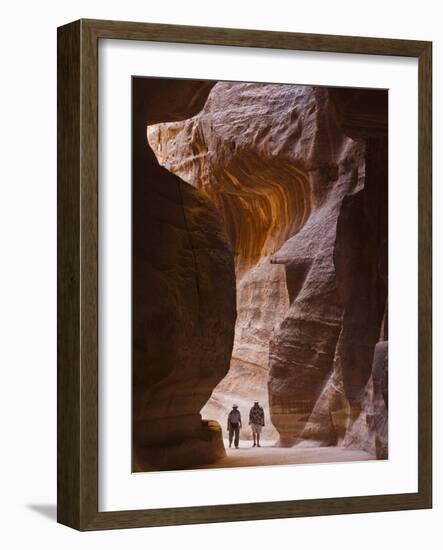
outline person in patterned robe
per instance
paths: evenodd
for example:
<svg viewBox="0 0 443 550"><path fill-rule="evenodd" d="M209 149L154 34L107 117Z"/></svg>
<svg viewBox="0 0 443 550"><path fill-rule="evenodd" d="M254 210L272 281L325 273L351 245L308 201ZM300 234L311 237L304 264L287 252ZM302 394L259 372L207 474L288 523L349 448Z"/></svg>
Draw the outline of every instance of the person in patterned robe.
<svg viewBox="0 0 443 550"><path fill-rule="evenodd" d="M260 434L265 424L264 419L264 409L260 406L258 401L255 401L253 406L250 410L249 417L249 424L251 428L253 436L253 447L260 447Z"/></svg>

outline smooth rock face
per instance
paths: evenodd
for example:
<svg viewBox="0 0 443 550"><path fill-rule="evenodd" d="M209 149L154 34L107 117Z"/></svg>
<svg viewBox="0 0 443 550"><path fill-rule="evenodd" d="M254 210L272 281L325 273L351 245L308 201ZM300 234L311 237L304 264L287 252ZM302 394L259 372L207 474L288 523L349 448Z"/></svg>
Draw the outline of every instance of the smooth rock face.
<svg viewBox="0 0 443 550"><path fill-rule="evenodd" d="M234 252L237 285L237 320L230 372L216 388L201 414L224 422L233 400L238 401L244 416L254 398L259 398L269 415L267 437L279 437L279 445L342 445L374 449L374 430L367 422L376 400L372 373L374 348L380 337L387 338L387 93L320 88L306 86L229 83L215 84L202 111L188 120L148 127L148 140L161 164L204 193L219 212ZM379 435L379 448L383 448L383 435Z"/></svg>
<svg viewBox="0 0 443 550"><path fill-rule="evenodd" d="M146 140L146 124L152 121L191 117L203 104L211 86L178 81L171 87L170 81L164 81L166 87L162 90L162 81L152 80L152 95L146 78L134 82L133 167L133 420L134 471L183 468L214 461L225 456L220 426L215 422L202 421L200 411L209 398L213 389L228 371L233 342L236 313L234 258L219 214L207 196L159 165Z"/></svg>

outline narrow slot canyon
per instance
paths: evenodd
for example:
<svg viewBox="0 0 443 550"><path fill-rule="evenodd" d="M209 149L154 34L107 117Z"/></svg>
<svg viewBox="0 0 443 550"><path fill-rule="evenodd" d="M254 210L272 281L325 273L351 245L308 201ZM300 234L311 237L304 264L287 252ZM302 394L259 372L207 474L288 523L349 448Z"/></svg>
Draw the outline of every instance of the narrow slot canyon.
<svg viewBox="0 0 443 550"><path fill-rule="evenodd" d="M149 251L141 238L139 258L134 264L139 303L134 319L138 323L134 335L134 470L222 467L387 458L387 93L277 84L175 82L176 94L165 83L152 81L159 89L158 101L165 104L165 113L156 117L144 115L136 137L146 150L140 153L150 159L134 178L134 205L140 209L140 234L151 241ZM262 438L267 447L261 459L245 455L253 437L248 426L248 411L256 399L266 411ZM236 458L226 448L226 420L233 403L238 403L243 419L240 450ZM147 228L145 206L148 199L158 227ZM135 91L143 105L148 82ZM186 85L195 109L185 106ZM152 295L159 311L152 314ZM144 337L153 326L155 337Z"/></svg>
<svg viewBox="0 0 443 550"><path fill-rule="evenodd" d="M304 225L311 212L312 200L309 178L305 172L284 158L263 159L251 149L243 149L232 142L229 156L225 157L226 165L218 165L218 159L208 154L210 136L206 138L199 121L155 125L148 128L148 140L160 163L187 182L205 192L220 214L234 255L237 297L236 301L237 313L234 342L229 372L215 388L210 399L201 412L203 418L215 419L223 426L233 403L237 403L245 418L255 398L266 410L267 421L262 436L267 441L277 441L278 435L269 418L268 380L269 376L269 344L272 333L284 318L289 302L288 291L284 266L271 263L272 255ZM252 435L245 422L242 439L251 439ZM215 160L217 165L212 165L210 160ZM216 150L222 150L219 143Z"/></svg>

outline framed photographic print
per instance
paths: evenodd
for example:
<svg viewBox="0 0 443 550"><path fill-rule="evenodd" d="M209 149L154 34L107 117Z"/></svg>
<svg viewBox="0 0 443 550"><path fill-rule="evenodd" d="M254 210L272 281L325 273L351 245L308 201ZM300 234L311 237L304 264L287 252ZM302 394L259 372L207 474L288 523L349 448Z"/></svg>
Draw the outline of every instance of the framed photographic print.
<svg viewBox="0 0 443 550"><path fill-rule="evenodd" d="M427 508L432 506L431 329L431 42L87 20L80 20L58 29L58 521L76 529L89 530Z"/></svg>

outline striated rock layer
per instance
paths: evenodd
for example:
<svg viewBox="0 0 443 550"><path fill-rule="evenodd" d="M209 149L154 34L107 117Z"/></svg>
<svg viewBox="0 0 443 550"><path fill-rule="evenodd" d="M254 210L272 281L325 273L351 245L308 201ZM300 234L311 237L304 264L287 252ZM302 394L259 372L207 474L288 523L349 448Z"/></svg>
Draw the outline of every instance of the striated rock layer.
<svg viewBox="0 0 443 550"><path fill-rule="evenodd" d="M155 79L135 79L133 89L134 110L133 131L133 439L133 469L137 471L184 468L214 461L225 456L220 426L214 421L202 421L200 410L210 397L212 390L228 371L233 341L236 312L235 299L235 278L233 254L219 214L207 196L161 166L146 141L146 127L148 123L190 117L202 107L213 84Z"/></svg>
<svg viewBox="0 0 443 550"><path fill-rule="evenodd" d="M234 252L237 286L237 320L230 372L215 389L202 413L223 422L233 400L237 400L244 415L253 398L259 398L271 415L267 436L279 438L279 445L342 445L376 449L369 441L379 440L377 455L381 458L387 455L382 417L387 418L387 407L381 411L375 428L372 422L375 400L373 369L374 348L387 327L387 93L383 91L362 91L289 85L226 83L216 83L200 113L187 120L148 127L148 140L161 164L204 193L220 213Z"/></svg>

